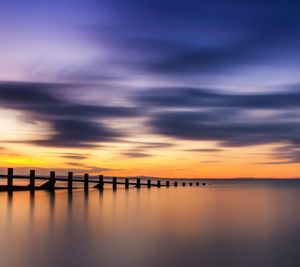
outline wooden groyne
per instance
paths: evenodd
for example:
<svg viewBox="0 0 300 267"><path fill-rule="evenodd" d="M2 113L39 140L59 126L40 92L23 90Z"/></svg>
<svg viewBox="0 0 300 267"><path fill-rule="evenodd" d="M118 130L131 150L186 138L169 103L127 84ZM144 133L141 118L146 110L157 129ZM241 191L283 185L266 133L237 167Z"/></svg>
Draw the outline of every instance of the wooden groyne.
<svg viewBox="0 0 300 267"><path fill-rule="evenodd" d="M123 186L123 188L128 189L132 187L138 188L145 187L149 188L154 187L172 187L185 186L187 182L168 179L158 179L156 178L148 179L121 177L104 177L103 175L93 176L92 177L87 173L80 177L75 177L72 172L68 172L68 176L56 176L55 171L50 171L49 176L37 176L35 170L30 170L29 175L16 175L13 168L8 168L6 174L0 174L0 181L7 180L5 185L0 184L0 191L12 192L15 191L27 191L44 190L53 191L59 189L66 189L70 191L76 188L83 188L86 192L91 188L96 188L100 190L103 190L106 184L109 184L113 190L117 190L118 186ZM28 181L28 185L17 185L13 182L17 180ZM191 186L195 185L198 186L200 185L199 181L194 183L190 181L189 185ZM74 183L81 184L81 187L74 187ZM37 182L42 183L41 185L37 185ZM61 185L56 185L59 181ZM205 186L205 183L201 184Z"/></svg>

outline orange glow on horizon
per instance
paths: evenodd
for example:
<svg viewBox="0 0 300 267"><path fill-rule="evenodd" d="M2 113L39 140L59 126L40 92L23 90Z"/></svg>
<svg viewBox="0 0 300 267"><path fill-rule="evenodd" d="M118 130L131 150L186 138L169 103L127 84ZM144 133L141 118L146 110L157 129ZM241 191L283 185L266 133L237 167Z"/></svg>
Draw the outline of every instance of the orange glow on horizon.
<svg viewBox="0 0 300 267"><path fill-rule="evenodd" d="M42 148L34 146L29 147L22 147L23 151L30 151L31 154L22 154L21 151L16 152L17 145L14 145L14 150L5 149L0 156L0 160L2 168L12 167L20 170L24 172L33 168L37 170L44 171L50 169L57 170L58 172L65 173L69 170L79 173L88 172L95 175L101 173L105 175L128 176L139 176L189 178L228 178L245 177L268 178L297 178L299 173L299 168L298 164L262 164L268 160L263 156L258 158L250 156L249 147L243 156L242 149L232 151L222 154L201 153L176 151L167 149L159 152L154 156L137 158L130 158L118 155L116 150L105 149L105 152L90 152L86 158L81 159L77 159L76 155L84 152L80 150L71 150L70 155L75 155L75 159L63 157L66 154L59 149L47 149L47 152ZM259 152L259 150L266 151L266 146L252 148L253 151Z"/></svg>

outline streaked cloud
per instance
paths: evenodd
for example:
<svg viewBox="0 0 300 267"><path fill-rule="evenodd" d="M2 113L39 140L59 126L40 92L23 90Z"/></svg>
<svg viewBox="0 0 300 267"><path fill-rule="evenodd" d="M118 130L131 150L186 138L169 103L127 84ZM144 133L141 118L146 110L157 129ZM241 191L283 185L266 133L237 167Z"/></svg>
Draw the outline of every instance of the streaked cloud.
<svg viewBox="0 0 300 267"><path fill-rule="evenodd" d="M134 0L122 1L67 0L62 3L50 1L44 2L12 0L0 3L0 9L5 11L1 17L0 48L2 57L0 61L0 104L3 115L2 122L9 128L0 138L0 152L11 157L5 162L14 162L13 155L20 155L17 162L29 165L33 162L39 162L40 155L49 155L49 165L58 160L64 166L95 170L99 159L103 170L115 172L117 164L140 173L152 167L155 171L167 172L166 166L172 170L197 169L199 162L213 166L221 164L225 170L230 158L238 164L256 162L266 166L299 163L300 135L300 81L299 77L300 63L300 3L294 0L280 1L217 0L207 1ZM246 155L243 159L234 153ZM194 162L196 155L202 158ZM136 159L141 165L134 164ZM219 158L226 153L227 157Z"/></svg>
<svg viewBox="0 0 300 267"><path fill-rule="evenodd" d="M115 131L105 124L100 122L99 119L111 120L114 118L126 118L136 116L137 113L135 109L123 107L85 105L87 104L74 103L69 100L63 98L63 96L59 95L58 90L62 90L67 86L73 85L55 84L25 83L0 83L0 104L4 107L25 112L24 117L30 122L39 121L45 122L50 125L51 131L48 138L44 140L31 140L32 144L44 146L63 147L97 147L97 142L112 141L116 141L120 138L126 136L126 133L122 133L121 130Z"/></svg>

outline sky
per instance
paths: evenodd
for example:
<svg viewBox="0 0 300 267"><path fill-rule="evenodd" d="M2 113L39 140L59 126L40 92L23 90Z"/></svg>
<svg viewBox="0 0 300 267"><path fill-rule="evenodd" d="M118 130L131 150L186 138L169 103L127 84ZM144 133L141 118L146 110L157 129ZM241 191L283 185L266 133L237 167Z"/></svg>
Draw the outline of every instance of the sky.
<svg viewBox="0 0 300 267"><path fill-rule="evenodd" d="M42 173L54 169L63 173L68 170L124 176L141 175L163 177L299 177L300 149L300 16L300 1L214 0L209 1L191 0L180 1L162 0L26 0L1 0L0 6L0 164L2 168L15 167L20 171L27 171L33 167Z"/></svg>

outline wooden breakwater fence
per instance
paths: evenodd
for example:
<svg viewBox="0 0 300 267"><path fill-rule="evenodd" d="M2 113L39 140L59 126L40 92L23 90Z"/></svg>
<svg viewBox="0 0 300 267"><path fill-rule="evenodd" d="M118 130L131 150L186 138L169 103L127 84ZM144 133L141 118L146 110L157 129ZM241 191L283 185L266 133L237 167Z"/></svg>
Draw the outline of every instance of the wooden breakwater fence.
<svg viewBox="0 0 300 267"><path fill-rule="evenodd" d="M49 176L37 176L35 170L30 170L28 175L16 175L13 168L8 168L6 174L0 174L0 187L0 192L26 191L44 190L53 191L57 189L66 189L70 191L77 188L83 188L86 192L91 188L96 188L100 190L104 190L105 184L112 185L112 189L115 190L121 185L126 189L133 187L138 188L145 187L149 188L154 187L160 188L161 187L171 187L186 186L187 184L190 186L200 186L200 181L189 182L176 180L152 178L150 179L134 177L133 178L125 177L117 178L119 177L105 177L101 175L89 177L91 176L87 173L83 174L81 177L75 176L74 177L73 172L68 172L68 176L56 176L55 171L50 171ZM13 183L17 180L28 181L28 185L17 185ZM79 183L84 185L80 187L74 187L74 183ZM65 185L57 186L57 182L64 182ZM4 180L8 181L3 186L1 183ZM37 185L37 181L42 183L41 185ZM207 183L202 183L204 187Z"/></svg>

